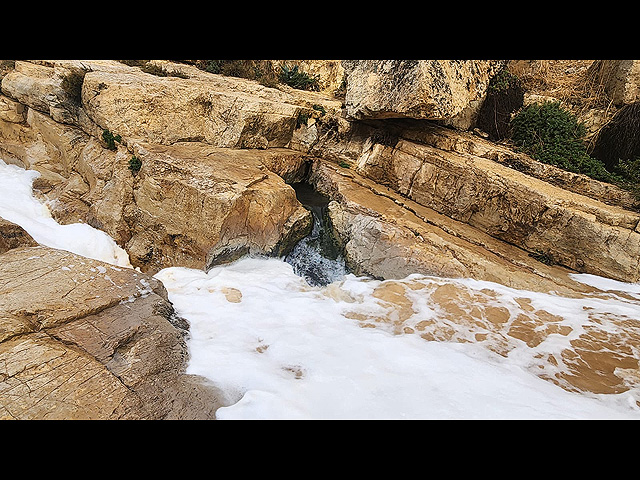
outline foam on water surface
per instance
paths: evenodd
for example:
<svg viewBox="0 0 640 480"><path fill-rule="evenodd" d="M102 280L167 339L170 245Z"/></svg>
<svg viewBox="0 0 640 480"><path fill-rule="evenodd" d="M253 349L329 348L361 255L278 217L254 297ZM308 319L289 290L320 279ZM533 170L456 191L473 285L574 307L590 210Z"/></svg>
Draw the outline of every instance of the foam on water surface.
<svg viewBox="0 0 640 480"><path fill-rule="evenodd" d="M78 224L60 225L52 218L47 206L36 199L32 192L32 182L41 174L32 170L26 170L14 165L8 165L0 159L0 216L5 219L23 227L39 244L72 252L90 258L103 261L114 265L131 267L127 253L120 247L106 234L86 224Z"/></svg>

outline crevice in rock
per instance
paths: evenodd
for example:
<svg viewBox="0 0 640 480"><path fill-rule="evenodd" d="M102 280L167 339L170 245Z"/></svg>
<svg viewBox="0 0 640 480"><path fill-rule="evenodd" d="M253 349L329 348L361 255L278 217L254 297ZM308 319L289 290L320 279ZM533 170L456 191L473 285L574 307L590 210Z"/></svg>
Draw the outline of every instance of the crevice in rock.
<svg viewBox="0 0 640 480"><path fill-rule="evenodd" d="M293 266L294 272L305 279L310 285L319 286L328 284L340 279L349 272L343 254L343 250L334 235L328 211L329 198L317 192L309 182L305 181L292 185L301 204L312 213L313 223L311 232L296 244L291 251L285 257L285 261Z"/></svg>

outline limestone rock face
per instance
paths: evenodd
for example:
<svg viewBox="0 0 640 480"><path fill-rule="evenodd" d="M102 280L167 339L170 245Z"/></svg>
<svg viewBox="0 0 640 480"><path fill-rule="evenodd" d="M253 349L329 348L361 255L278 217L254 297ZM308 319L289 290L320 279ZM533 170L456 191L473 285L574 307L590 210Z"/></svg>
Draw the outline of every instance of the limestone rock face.
<svg viewBox="0 0 640 480"><path fill-rule="evenodd" d="M197 268L207 268L228 258L233 258L246 253L273 255L282 255L289 249L311 228L311 214L297 201L294 189L265 167L260 160L260 151L222 149L196 142L187 142L166 146L140 143L134 146L134 152L143 165L135 180L133 191L135 207L129 209L133 235L128 245L139 262L149 257L149 263L143 262L145 267L163 268L175 264Z"/></svg>
<svg viewBox="0 0 640 480"><path fill-rule="evenodd" d="M37 242L21 227L0 217L0 254L12 249L27 246L36 246Z"/></svg>
<svg viewBox="0 0 640 480"><path fill-rule="evenodd" d="M354 170L377 183L441 214L469 225L497 239L516 245L532 254L580 272L594 274L633 283L640 279L640 233L638 229L640 214L617 206L605 204L597 198L607 198L606 192L590 186L598 182L589 182L583 187L589 196L570 191L491 159L488 151L482 151L482 142L475 143L459 135L454 138L443 132L439 140L435 140L438 129L430 134L416 135L406 131L392 136L393 142L376 131L351 136L350 151L343 150L339 153L352 162ZM503 161L519 159L515 155L510 157L503 151Z"/></svg>
<svg viewBox="0 0 640 480"><path fill-rule="evenodd" d="M522 247L533 253L540 252L551 256L553 260L577 271L595 274L630 282L640 280L640 266L637 261L640 251L640 233L634 231L640 220L640 215L617 207L609 206L562 189L491 161L470 155L453 154L422 145L400 141L393 152L388 147L372 155L360 169L412 199L450 217L467 223L497 238ZM370 167L376 165L375 173ZM595 243L599 248L593 249Z"/></svg>
<svg viewBox="0 0 640 480"><path fill-rule="evenodd" d="M640 100L640 61L636 60L600 60L594 62L590 68L592 73L604 87L606 93L616 105L623 105L633 103Z"/></svg>
<svg viewBox="0 0 640 480"><path fill-rule="evenodd" d="M40 172L41 176L33 183L36 190L49 201L53 216L61 223L85 222L108 233L122 247L127 249L134 265L148 273L170 266L201 268L242 253L284 254L311 227L311 217L296 199L294 190L287 184L302 180L306 172L307 161L302 153L284 148L254 149L233 149L213 146L200 142L179 142L171 146L129 140L129 145L117 144L115 150L107 149L102 140L73 125L59 123L33 108L27 108L21 122L0 121L0 155L7 161ZM142 160L142 170L134 176L128 165L134 154ZM6 99L7 112L18 113L20 103Z"/></svg>
<svg viewBox="0 0 640 480"><path fill-rule="evenodd" d="M116 267L67 252L39 246L9 250L0 257L0 358L3 368L0 378L0 419L211 419L220 405L217 391L199 377L184 374L188 354L185 342L188 327L185 321L176 316L161 283L153 278L131 269Z"/></svg>
<svg viewBox="0 0 640 480"><path fill-rule="evenodd" d="M358 274L366 274L385 279L399 279L415 273L448 277L468 277L495 282L516 288L538 291L555 291L570 295L584 290L584 286L568 278L569 270L544 264L530 257L526 251L496 239L481 230L438 213L352 171L317 158L313 165L310 180L318 191L332 199L329 205L329 214L334 232L343 245L348 265Z"/></svg>
<svg viewBox="0 0 640 480"><path fill-rule="evenodd" d="M67 93L62 88L63 78L51 67L27 62L17 61L13 70L2 78L2 90L10 93L11 97L23 104L49 115L56 121L66 122L70 121L69 100Z"/></svg>
<svg viewBox="0 0 640 480"><path fill-rule="evenodd" d="M264 87L252 81L195 71L191 78L161 77L138 71L118 72L94 71L86 74L83 85L82 97L84 109L93 121L119 135L152 143L168 144L190 140L200 141L216 146L239 148L285 147L290 142L298 116L303 110L296 102L295 97L280 90Z"/></svg>
<svg viewBox="0 0 640 480"><path fill-rule="evenodd" d="M345 103L347 114L354 119L373 118L394 118L405 117L421 119L447 119L458 115L473 102L482 98L493 75L504 65L504 61L460 60L344 60L343 64L347 77L347 87Z"/></svg>

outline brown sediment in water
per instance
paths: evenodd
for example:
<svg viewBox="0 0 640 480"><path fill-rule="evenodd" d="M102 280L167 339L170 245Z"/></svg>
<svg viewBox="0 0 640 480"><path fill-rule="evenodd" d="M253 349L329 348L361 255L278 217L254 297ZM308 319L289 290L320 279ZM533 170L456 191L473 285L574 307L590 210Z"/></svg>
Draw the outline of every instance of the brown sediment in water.
<svg viewBox="0 0 640 480"><path fill-rule="evenodd" d="M356 320L365 328L381 328L398 335L418 335L427 341L475 343L502 357L516 355L525 362L531 372L569 391L598 394L616 394L631 391L640 407L640 319L632 317L616 308L606 309L607 302L621 306L624 311L640 310L640 299L621 292L603 292L596 289L580 298L563 298L523 291L510 290L506 294L498 284L495 289L489 287L471 287L463 281L432 277L422 277L413 279L377 281L372 293L377 301L376 309L354 300L346 316Z"/></svg>

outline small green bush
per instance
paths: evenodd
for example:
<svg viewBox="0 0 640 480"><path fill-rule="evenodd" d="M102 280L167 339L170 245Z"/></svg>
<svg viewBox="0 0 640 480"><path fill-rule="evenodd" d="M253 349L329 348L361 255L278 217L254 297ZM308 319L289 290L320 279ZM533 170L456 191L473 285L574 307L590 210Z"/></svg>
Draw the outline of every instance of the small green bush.
<svg viewBox="0 0 640 480"><path fill-rule="evenodd" d="M319 111L321 116L323 116L326 114L326 110L323 105L318 104L314 104L312 107L314 110Z"/></svg>
<svg viewBox="0 0 640 480"><path fill-rule="evenodd" d="M618 178L617 184L621 187L633 193L640 204L640 156L632 160L628 160L620 159L614 169L614 172Z"/></svg>
<svg viewBox="0 0 640 480"><path fill-rule="evenodd" d="M291 67L284 65L280 67L279 81L296 89L318 91L319 89L319 75L311 76L305 72L299 71L298 66Z"/></svg>
<svg viewBox="0 0 640 480"><path fill-rule="evenodd" d="M104 129L102 135L103 140L105 141L109 150L117 150L117 146L116 146L115 142L121 143L122 139L120 135L113 135L108 129Z"/></svg>
<svg viewBox="0 0 640 480"><path fill-rule="evenodd" d="M511 123L511 141L519 150L544 163L551 164L572 172L581 173L602 181L611 182L616 180L616 176L610 172L606 170L603 163L588 154L586 146L582 140L586 132L584 125L578 122L575 116L561 107L560 102L545 102L541 104L531 104L520 111L513 119Z"/></svg>
<svg viewBox="0 0 640 480"><path fill-rule="evenodd" d="M303 125L307 126L308 122L308 121L311 117L310 113L300 111L302 112L299 112L296 118L296 129L300 128Z"/></svg>
<svg viewBox="0 0 640 480"><path fill-rule="evenodd" d="M129 163L128 167L130 170L134 175L138 173L141 168L142 164L141 160L137 157L133 155L129 161Z"/></svg>

